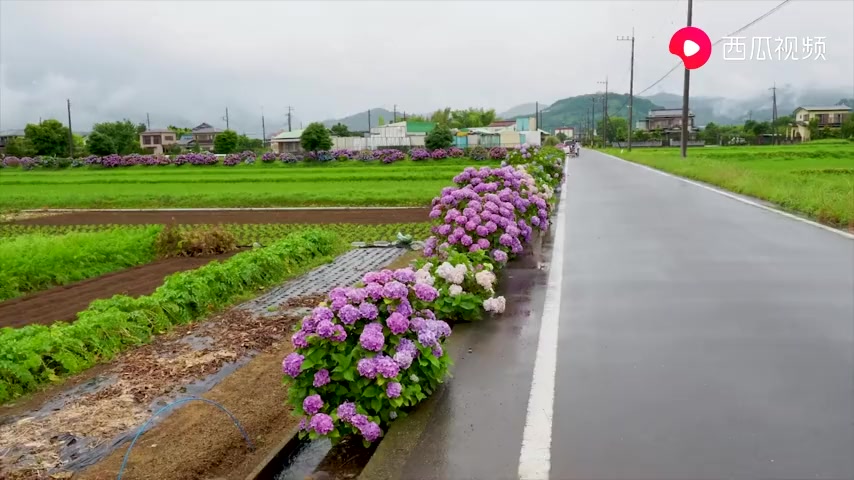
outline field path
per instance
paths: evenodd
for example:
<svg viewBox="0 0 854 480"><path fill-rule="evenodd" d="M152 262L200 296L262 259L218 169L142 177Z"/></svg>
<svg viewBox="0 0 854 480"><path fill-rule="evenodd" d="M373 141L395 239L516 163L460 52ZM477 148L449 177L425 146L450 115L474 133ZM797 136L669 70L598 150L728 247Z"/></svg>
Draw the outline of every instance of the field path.
<svg viewBox="0 0 854 480"><path fill-rule="evenodd" d="M16 220L11 223L23 225L80 225L103 224L166 224L174 222L180 224L216 224L220 223L239 224L327 224L341 223L364 224L410 223L428 221L429 208L331 208L326 209L238 210L233 209L179 210L122 210L78 211Z"/></svg>
<svg viewBox="0 0 854 480"><path fill-rule="evenodd" d="M844 236L590 150L569 161L566 197L558 217L547 283L534 280L531 304L511 307L511 301L524 301L519 292L510 297L504 318L475 326L449 385L423 421L423 433L412 441L410 454L388 478L559 479L563 480L712 479L854 479L854 241Z"/></svg>

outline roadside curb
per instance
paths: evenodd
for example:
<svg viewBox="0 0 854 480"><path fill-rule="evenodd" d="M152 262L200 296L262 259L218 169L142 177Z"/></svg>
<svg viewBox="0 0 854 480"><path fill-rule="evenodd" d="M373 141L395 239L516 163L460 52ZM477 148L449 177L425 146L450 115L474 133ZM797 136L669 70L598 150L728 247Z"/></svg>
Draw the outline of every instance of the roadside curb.
<svg viewBox="0 0 854 480"><path fill-rule="evenodd" d="M358 480L398 480L412 452L418 444L431 418L436 407L446 392L448 383L453 380L453 369L457 366L452 364L451 373L438 390L425 401L415 407L414 411L404 418L396 420L389 429L359 476ZM469 340L476 324L470 323L456 326L444 347L446 351L452 358L462 359L461 353L470 344Z"/></svg>

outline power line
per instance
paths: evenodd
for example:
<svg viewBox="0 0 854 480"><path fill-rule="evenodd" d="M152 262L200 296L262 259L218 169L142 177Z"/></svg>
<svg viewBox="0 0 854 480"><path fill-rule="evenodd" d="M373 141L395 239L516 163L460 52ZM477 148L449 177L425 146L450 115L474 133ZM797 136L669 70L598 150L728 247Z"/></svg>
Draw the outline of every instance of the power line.
<svg viewBox="0 0 854 480"><path fill-rule="evenodd" d="M734 36L750 27L777 11L792 0L785 0L764 14L737 30L721 38L712 44L713 47L723 42L726 38ZM637 94L641 95L661 82L682 65L681 60L663 76L655 82Z"/></svg>
<svg viewBox="0 0 854 480"><path fill-rule="evenodd" d="M712 44L712 46L718 45L726 39L726 38L734 36L761 21L780 9L781 8L793 0L783 0L781 3L754 20L735 31L721 38ZM634 95L639 97L661 82L681 66L682 66L682 62L680 61L663 76L647 87ZM619 110L623 109L629 104L627 100Z"/></svg>

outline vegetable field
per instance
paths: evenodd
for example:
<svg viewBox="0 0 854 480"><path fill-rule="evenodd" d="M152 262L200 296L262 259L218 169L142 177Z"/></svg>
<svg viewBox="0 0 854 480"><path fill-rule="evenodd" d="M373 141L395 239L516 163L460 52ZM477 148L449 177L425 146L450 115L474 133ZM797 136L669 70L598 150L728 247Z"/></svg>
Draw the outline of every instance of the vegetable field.
<svg viewBox="0 0 854 480"><path fill-rule="evenodd" d="M772 202L787 210L807 215L822 222L839 227L854 227L854 143L846 141L814 142L790 146L713 147L690 149L688 159L682 159L677 149L636 149L631 152L608 151L619 157L686 177L714 184L735 192L755 197Z"/></svg>
<svg viewBox="0 0 854 480"><path fill-rule="evenodd" d="M230 168L212 165L135 166L113 169L89 167L76 169L41 169L37 170L5 169L0 177L0 211L48 208L268 207L313 206L427 206L437 191L450 184L454 175L474 161L466 158L435 161L402 161L391 164L357 162L299 163L294 164L264 163L243 164ZM500 160L481 160L482 165L496 165Z"/></svg>

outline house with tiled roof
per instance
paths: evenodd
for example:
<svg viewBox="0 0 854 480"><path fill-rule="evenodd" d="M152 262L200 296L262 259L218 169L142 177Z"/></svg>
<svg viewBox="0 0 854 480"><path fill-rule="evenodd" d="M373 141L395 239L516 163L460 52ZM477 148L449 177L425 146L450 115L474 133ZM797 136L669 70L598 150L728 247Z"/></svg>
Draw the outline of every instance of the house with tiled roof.
<svg viewBox="0 0 854 480"><path fill-rule="evenodd" d="M793 113L794 120L789 126L787 130L787 138L796 141L809 141L811 138L809 125L811 121L815 121L816 127L820 129L839 129L842 125L852 114L852 108L845 105L835 105L833 106L808 106L798 107Z"/></svg>

